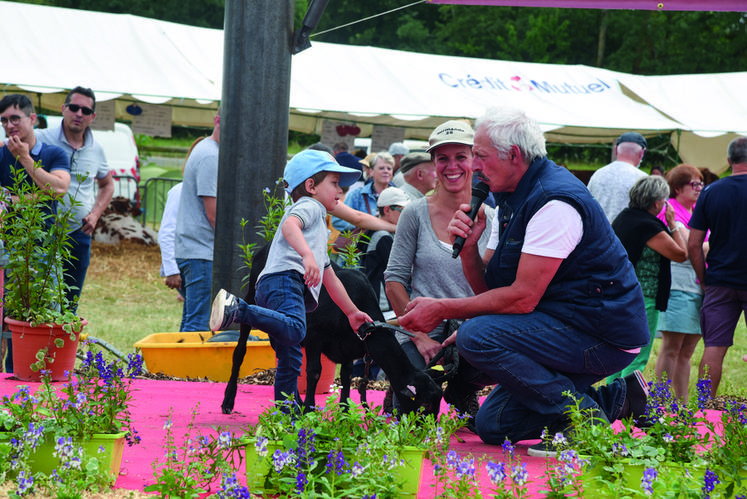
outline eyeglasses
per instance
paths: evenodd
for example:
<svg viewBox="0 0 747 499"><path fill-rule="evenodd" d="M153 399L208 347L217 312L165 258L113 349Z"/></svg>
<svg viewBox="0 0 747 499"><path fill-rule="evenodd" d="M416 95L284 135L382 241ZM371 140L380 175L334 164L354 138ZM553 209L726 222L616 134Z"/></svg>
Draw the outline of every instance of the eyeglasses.
<svg viewBox="0 0 747 499"><path fill-rule="evenodd" d="M698 190L702 189L705 185L703 182L696 181L692 181L688 183L693 189Z"/></svg>
<svg viewBox="0 0 747 499"><path fill-rule="evenodd" d="M85 106L81 106L77 104L66 104L66 106L72 113L76 113L80 110L85 116L89 116L93 114L94 110L90 108Z"/></svg>
<svg viewBox="0 0 747 499"><path fill-rule="evenodd" d="M399 206L390 206L390 209L393 210L400 212L404 211L403 210L403 208Z"/></svg>
<svg viewBox="0 0 747 499"><path fill-rule="evenodd" d="M16 115L12 115L8 118L4 117L0 118L0 124L4 127L8 125L9 123L15 126L19 124L21 120L21 119L26 116Z"/></svg>

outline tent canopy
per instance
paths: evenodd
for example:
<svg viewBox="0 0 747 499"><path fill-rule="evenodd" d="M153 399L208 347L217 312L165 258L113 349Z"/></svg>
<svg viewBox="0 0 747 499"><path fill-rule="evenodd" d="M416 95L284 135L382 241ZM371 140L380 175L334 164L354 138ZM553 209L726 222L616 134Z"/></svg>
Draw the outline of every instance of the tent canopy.
<svg viewBox="0 0 747 499"><path fill-rule="evenodd" d="M424 139L443 120L458 118L475 119L491 106L517 106L539 121L549 141L565 143L610 143L622 132L634 130L648 136L678 132L673 140L686 162L688 149L702 154L694 164L725 169L723 139L747 131L747 116L739 91L747 86L747 73L704 75L638 76L589 67L515 62L424 54L369 47L314 43L311 48L294 56L291 73L290 129L321 134L325 121L353 122L361 128L361 136L369 136L376 124L403 128L405 138ZM78 85L93 87L99 101L114 100L116 119L131 120L125 108L134 101L170 106L172 123L210 127L221 94L223 67L223 30L194 27L128 15L102 13L0 1L0 17L9 21L0 33L0 46L5 47L0 82L5 93L22 92L34 94L34 101L47 109L60 110L66 92ZM86 26L86 30L74 30L70 26ZM703 144L718 143L716 150ZM722 141L708 140L719 135Z"/></svg>

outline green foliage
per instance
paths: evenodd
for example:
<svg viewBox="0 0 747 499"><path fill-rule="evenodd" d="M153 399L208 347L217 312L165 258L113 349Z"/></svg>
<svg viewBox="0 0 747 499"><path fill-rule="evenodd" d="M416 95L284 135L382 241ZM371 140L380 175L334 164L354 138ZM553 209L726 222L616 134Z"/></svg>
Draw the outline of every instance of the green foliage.
<svg viewBox="0 0 747 499"><path fill-rule="evenodd" d="M10 477L15 478L18 487L16 497L31 491L64 497L80 497L82 492L89 490L98 491L114 482L109 469L100 468L98 456L88 456L80 445L96 434L124 435L130 445L140 442L137 433L132 427L129 409L131 380L142 372L142 357L133 353L125 364L115 361L107 363L99 355L93 356L90 352L76 379L60 388L52 384L49 375L42 376L42 386L33 394L28 386L20 386L17 392L9 396L3 396L0 419L0 484ZM32 459L41 444L46 442L55 444L55 457L59 458L60 466L49 475L39 471L32 473Z"/></svg>
<svg viewBox="0 0 747 499"><path fill-rule="evenodd" d="M447 451L450 437L458 429L464 426L464 421L453 410L436 418L432 415L413 414L394 419L380 412L380 406L368 410L352 402L345 410L334 397L330 397L324 406L306 414L299 414L290 397L287 404L266 409L259 417L259 423L246 431L247 455L254 451L259 457L258 462L247 458L257 469L247 471L248 476L256 476L266 491L278 491L281 496L290 495L305 497L373 497L398 497L402 486L401 469L404 465L403 458L410 452L420 456L426 449L434 460Z"/></svg>
<svg viewBox="0 0 747 499"><path fill-rule="evenodd" d="M235 472L238 466L240 442L232 433L219 427L215 429L216 433L206 436L195 430L195 420L199 407L199 403L192 411L192 417L183 438L181 446L176 445L173 432L170 413L164 428L166 431L164 441L164 457L153 462L155 483L144 488L145 492L157 492L160 497L191 499L200 497L206 493L211 483L220 476L222 485L218 497L234 497L225 493L240 487L236 481ZM238 495L236 497L249 497Z"/></svg>
<svg viewBox="0 0 747 499"><path fill-rule="evenodd" d="M51 208L57 204L57 195L49 189L40 189L30 178L21 164L10 166L14 184L5 191L2 201L8 208L0 211L0 224L3 228L2 239L7 252L8 261L5 266L7 276L4 296L9 315L15 319L32 323L74 324L76 332L80 330L80 321L72 312L74 305L67 300L68 285L64 282L62 264L71 259L69 230L72 211L53 213ZM69 194L71 206L74 202L73 194ZM34 168L41 168L41 163L35 163Z"/></svg>

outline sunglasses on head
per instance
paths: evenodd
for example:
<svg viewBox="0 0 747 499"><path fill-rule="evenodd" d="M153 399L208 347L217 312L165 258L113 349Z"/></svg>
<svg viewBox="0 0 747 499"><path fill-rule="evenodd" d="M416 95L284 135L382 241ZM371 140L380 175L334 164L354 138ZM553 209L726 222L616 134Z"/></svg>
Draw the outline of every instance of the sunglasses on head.
<svg viewBox="0 0 747 499"><path fill-rule="evenodd" d="M84 115L89 116L94 113L94 110L88 107L75 104L66 104L66 106L71 112L76 113L80 110Z"/></svg>

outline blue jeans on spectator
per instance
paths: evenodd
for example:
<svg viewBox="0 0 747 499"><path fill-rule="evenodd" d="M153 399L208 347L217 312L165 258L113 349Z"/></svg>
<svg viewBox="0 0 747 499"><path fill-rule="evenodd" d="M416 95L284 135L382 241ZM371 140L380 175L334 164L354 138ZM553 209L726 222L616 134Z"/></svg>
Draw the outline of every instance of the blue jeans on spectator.
<svg viewBox="0 0 747 499"><path fill-rule="evenodd" d="M301 372L302 356L301 345L306 333L306 310L304 298L305 288L302 275L296 271L289 270L263 276L258 282L255 295L256 305L250 305L239 298L239 311L236 322L250 325L268 334L271 345L276 353L277 365L274 388L275 401L286 401L286 395L294 395L296 402L300 401L297 385L297 379Z"/></svg>
<svg viewBox="0 0 747 499"><path fill-rule="evenodd" d="M457 346L461 355L485 377L498 385L485 400L476 417L476 425L479 436L485 443L501 445L507 437L511 442L540 438L543 428L564 421L564 413L573 401L562 393L568 390L578 401L581 409L600 409L611 422L618 418L626 398L626 386L622 379L596 390L592 385L628 365L636 355L625 352L599 338L577 330L546 314L537 311L523 315L487 315L468 320L460 326L457 336ZM485 379L475 379L476 384L485 384Z"/></svg>
<svg viewBox="0 0 747 499"><path fill-rule="evenodd" d="M180 332L209 331L209 320L211 308L211 294L213 262L209 260L195 259L175 259L182 278L182 287L184 291L184 298L183 311Z"/></svg>
<svg viewBox="0 0 747 499"><path fill-rule="evenodd" d="M80 297L90 262L91 242L91 236L85 233L80 228L70 233L71 253L71 260L63 263L65 283L70 287L67 293L67 298L71 304L74 300ZM77 301L71 310L75 313L77 310Z"/></svg>

